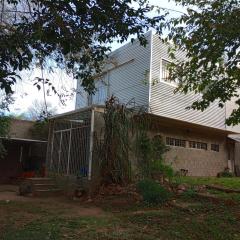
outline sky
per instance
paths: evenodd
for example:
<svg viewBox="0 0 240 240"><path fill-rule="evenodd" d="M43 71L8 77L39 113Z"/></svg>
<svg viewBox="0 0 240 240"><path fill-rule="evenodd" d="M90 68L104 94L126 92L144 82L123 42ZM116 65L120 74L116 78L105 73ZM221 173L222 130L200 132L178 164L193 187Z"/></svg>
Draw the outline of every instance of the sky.
<svg viewBox="0 0 240 240"><path fill-rule="evenodd" d="M41 77L41 73L40 69L35 69L30 71L26 71L21 73L22 81L19 81L14 87L15 94L12 96L15 100L14 104L10 105L10 112L19 115L28 111L28 109L32 104L35 100L42 101L44 100L43 91L38 90L33 81L37 77ZM43 72L45 78L47 78L51 80L60 93L68 94L73 92L72 89L76 88L77 83L73 78L69 76L61 70L57 70L53 75L53 73ZM75 106L75 95L70 97L66 97L64 106L60 101L59 98L55 93L51 93L46 96L47 101L52 107L57 109L57 113L61 113L69 111L74 110ZM185 11L182 7L175 5L174 1L164 0L148 0L151 4L165 8L172 9L178 11ZM122 45L115 42L112 45L112 50L116 49ZM172 16L176 16L179 14L173 11L171 14Z"/></svg>

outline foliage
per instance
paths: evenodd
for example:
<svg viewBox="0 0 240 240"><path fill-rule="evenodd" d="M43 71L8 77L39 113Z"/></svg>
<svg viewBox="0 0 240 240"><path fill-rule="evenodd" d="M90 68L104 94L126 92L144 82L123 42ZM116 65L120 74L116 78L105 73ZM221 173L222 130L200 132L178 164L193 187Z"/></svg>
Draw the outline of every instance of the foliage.
<svg viewBox="0 0 240 240"><path fill-rule="evenodd" d="M187 13L172 19L163 25L170 30L166 41L170 41L175 44L169 50L169 55L173 58L173 62L170 66L170 70L171 80L180 82L177 90L186 93L190 91L202 94L202 98L194 102L191 107L202 111L208 107L213 101L217 100L220 107L223 107L225 102L231 99L235 99L237 108L232 113L227 122L228 125L240 123L240 101L239 97L240 65L240 30L239 26L240 16L240 0L204 0L200 1L192 0L174 0L179 4L187 8ZM177 60L177 49L185 52L186 58Z"/></svg>
<svg viewBox="0 0 240 240"><path fill-rule="evenodd" d="M106 103L106 107L103 116L105 125L104 128L104 139L99 153L101 156L101 170L104 183L112 183L110 182L119 183L125 183L130 181L131 175L131 166L129 158L130 142L129 135L132 128L132 118L131 120L132 112L129 108L128 110L125 105L120 105L118 99L112 96Z"/></svg>
<svg viewBox="0 0 240 240"><path fill-rule="evenodd" d="M0 88L5 90L8 93L12 93L12 87L20 77L18 73L37 64L44 68L51 70L55 67L66 69L69 74L71 71L76 79L83 79L82 86L89 92L94 92L94 75L98 74L101 70L101 63L105 58L110 49L109 45L117 38L119 42L123 42L135 33L143 46L147 43L143 35L145 31L149 29L159 22L164 19L164 14L156 17L149 17L149 12L153 9L146 0L113 0L109 1L87 0L79 1L73 0L41 1L31 0L6 0L1 2L0 31ZM36 87L41 88L41 82L46 83L55 93L56 90L50 81L42 78L37 78Z"/></svg>
<svg viewBox="0 0 240 240"><path fill-rule="evenodd" d="M32 129L31 130L31 134L33 138L40 140L47 140L48 138L49 125L49 121L46 119L44 120L40 120L35 122Z"/></svg>
<svg viewBox="0 0 240 240"><path fill-rule="evenodd" d="M234 177L234 175L231 171L230 173L230 169L228 168L225 169L225 170L217 174L219 175L216 176L221 177L225 177L223 178L230 177Z"/></svg>
<svg viewBox="0 0 240 240"><path fill-rule="evenodd" d="M171 193L158 183L151 179L145 179L138 182L137 187L138 190L143 197L143 199L146 203L151 204L162 204L168 200L170 199Z"/></svg>
<svg viewBox="0 0 240 240"><path fill-rule="evenodd" d="M190 188L188 189L182 193L182 197L187 198L185 199L190 199L196 196L196 191L192 188Z"/></svg>
<svg viewBox="0 0 240 240"><path fill-rule="evenodd" d="M43 121L47 119L51 116L55 114L56 114L57 110L56 108L52 107L51 103L47 102L40 101L36 99L32 102L32 104L28 109L28 113L27 111L28 117L32 120Z"/></svg>
<svg viewBox="0 0 240 240"><path fill-rule="evenodd" d="M105 183L126 183L131 180L132 170L131 165L132 165L130 157L137 157L137 167L140 171L141 177L151 178L153 173L160 173L169 178L173 177L174 172L171 166L164 165L163 158L163 154L169 149L162 140L161 136L156 136L151 139L147 136L147 132L149 129L150 120L144 109L136 109L129 105L131 102L125 105L119 103L119 101L116 97L112 96L106 103L105 111L103 116L105 125L103 142L98 145L98 151L101 161L101 172Z"/></svg>
<svg viewBox="0 0 240 240"><path fill-rule="evenodd" d="M9 105L13 103L14 101L13 96L12 98L12 94L5 94L5 92L3 92L0 88L0 113L5 111L8 110L9 110Z"/></svg>
<svg viewBox="0 0 240 240"><path fill-rule="evenodd" d="M140 169L141 173L143 177L151 177L152 173L157 172L161 173L166 177L172 177L174 173L172 168L164 163L163 154L167 152L169 149L165 144L163 141L161 136L159 135L156 136L151 139L147 136L146 129L144 130L140 130L140 133L137 133L136 140L136 152L138 159L138 165Z"/></svg>
<svg viewBox="0 0 240 240"><path fill-rule="evenodd" d="M10 117L2 115L0 115L0 137L7 137L10 129L11 119ZM3 144L3 142L1 138L0 139L0 159L4 157L6 153L6 150Z"/></svg>

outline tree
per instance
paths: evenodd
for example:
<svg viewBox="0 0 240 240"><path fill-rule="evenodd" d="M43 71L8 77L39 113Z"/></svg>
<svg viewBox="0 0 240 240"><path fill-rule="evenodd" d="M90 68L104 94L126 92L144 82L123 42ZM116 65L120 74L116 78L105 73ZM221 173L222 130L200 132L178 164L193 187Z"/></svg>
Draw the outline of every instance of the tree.
<svg viewBox="0 0 240 240"><path fill-rule="evenodd" d="M7 94L4 92L0 90L0 114L4 112L5 111L9 110L9 105L13 103L14 101L13 96L12 98L12 94Z"/></svg>
<svg viewBox="0 0 240 240"><path fill-rule="evenodd" d="M38 64L42 69L54 66L73 72L75 79L83 79L82 84L85 89L89 92L94 92L94 75L101 71L101 63L110 49L109 45L116 39L120 42L127 40L129 36L136 34L142 45L147 44L143 34L148 29L164 19L163 15L154 18L148 17L148 13L153 9L146 0L111 0L107 1L103 0L59 0L53 1L37 0L1 0L2 12L0 18L0 88L5 90L8 93L12 93L12 87L20 77L18 73L25 69L29 69L33 63ZM56 90L50 81L40 77L36 83L37 87L41 88L40 82L46 82L55 93Z"/></svg>
<svg viewBox="0 0 240 240"><path fill-rule="evenodd" d="M53 115L56 114L57 110L55 107L52 107L51 103L47 102L40 101L36 99L36 100L33 101L32 105L28 108L28 112L26 113L29 119L33 120L40 121L44 120Z"/></svg>
<svg viewBox="0 0 240 240"><path fill-rule="evenodd" d="M191 107L202 111L208 107L213 101L217 100L222 108L225 102L237 97L237 109L233 110L232 114L227 121L228 125L235 125L240 123L240 100L239 96L240 80L240 29L239 25L240 19L240 0L174 0L187 8L187 13L177 18L173 18L163 25L170 30L166 40L174 43L175 49L172 46L170 49L170 55L174 60L170 67L171 79L179 81L179 86L177 90L186 93L190 91L202 94L202 99L194 102ZM175 60L175 51L176 49L186 51L186 60Z"/></svg>
<svg viewBox="0 0 240 240"><path fill-rule="evenodd" d="M8 137L9 132L10 128L11 118L8 116L6 116L1 113L0 114L0 159L1 159L5 156L7 152L6 153L6 149L3 143L3 139L2 138Z"/></svg>

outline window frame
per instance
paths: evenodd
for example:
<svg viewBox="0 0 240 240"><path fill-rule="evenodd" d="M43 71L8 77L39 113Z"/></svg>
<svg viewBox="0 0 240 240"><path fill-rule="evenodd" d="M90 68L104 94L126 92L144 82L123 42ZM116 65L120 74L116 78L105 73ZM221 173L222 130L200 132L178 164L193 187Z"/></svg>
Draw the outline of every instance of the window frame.
<svg viewBox="0 0 240 240"><path fill-rule="evenodd" d="M195 141L189 140L188 142L188 146L190 149L203 150L207 151L208 149L208 143L204 142ZM201 146L205 145L207 147L205 148L204 148ZM191 146L193 143L195 147ZM200 147L198 147L199 145Z"/></svg>
<svg viewBox="0 0 240 240"><path fill-rule="evenodd" d="M181 139L172 137L166 136L165 141L166 141L166 145L171 147L175 147L186 148L187 146L187 141L185 139ZM178 142L178 144L175 143ZM170 143L172 142L173 144ZM182 144L183 143L185 144Z"/></svg>
<svg viewBox="0 0 240 240"><path fill-rule="evenodd" d="M216 152L220 152L220 144L215 143L211 143L211 151ZM213 148L213 146L218 148L217 149L217 150Z"/></svg>
<svg viewBox="0 0 240 240"><path fill-rule="evenodd" d="M176 88L178 85L176 82L168 81L163 80L162 76L163 70L163 61L165 61L169 63L172 63L172 61L167 60L169 59L163 58L161 56L160 61L160 70L159 74L160 82L167 84Z"/></svg>

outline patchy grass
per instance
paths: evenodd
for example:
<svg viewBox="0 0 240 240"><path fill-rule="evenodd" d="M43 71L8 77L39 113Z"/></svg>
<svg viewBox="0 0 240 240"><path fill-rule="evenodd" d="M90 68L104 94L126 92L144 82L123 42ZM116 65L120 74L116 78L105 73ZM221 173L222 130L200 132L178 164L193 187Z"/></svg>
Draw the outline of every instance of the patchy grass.
<svg viewBox="0 0 240 240"><path fill-rule="evenodd" d="M236 240L240 239L240 210L239 206L230 206L214 205L204 201L201 202L191 198L191 202L197 204L192 211L183 211L176 208L164 206L155 208L148 208L140 204L126 208L115 205L111 207L111 203L114 199L108 201L109 208L107 212L103 211L102 215L94 212L88 216L82 215L82 211L76 211L82 208L82 204L74 202L65 202L61 199L42 201L35 200L26 202L20 202L12 201L8 202L0 201L0 239L7 240L59 240L66 239L73 240L75 239L88 240L96 239L101 240L153 240L157 239L168 240L166 239L177 240L202 240L208 239L215 240ZM94 206L87 205L86 209L96 208ZM69 214L72 207L73 211ZM114 211L117 209L122 211Z"/></svg>
<svg viewBox="0 0 240 240"><path fill-rule="evenodd" d="M190 177L186 176L188 177L175 177L175 179L174 180L179 183L186 183L190 185L216 185L228 188L240 190L240 178L238 177L226 178L208 177Z"/></svg>
<svg viewBox="0 0 240 240"><path fill-rule="evenodd" d="M236 202L240 203L240 194L238 193L226 193L221 191L209 189L208 192L215 195L220 198L227 200L234 200L232 201Z"/></svg>

